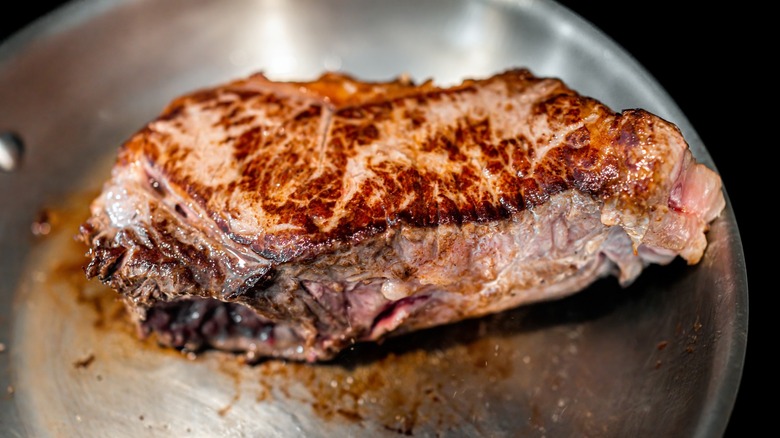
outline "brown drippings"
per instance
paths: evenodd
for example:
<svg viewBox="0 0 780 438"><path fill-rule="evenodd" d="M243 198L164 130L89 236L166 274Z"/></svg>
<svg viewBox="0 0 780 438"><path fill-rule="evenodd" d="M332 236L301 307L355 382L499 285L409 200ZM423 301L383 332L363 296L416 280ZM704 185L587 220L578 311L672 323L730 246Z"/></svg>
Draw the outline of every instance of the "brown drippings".
<svg viewBox="0 0 780 438"><path fill-rule="evenodd" d="M219 371L226 375L230 376L233 382L233 389L234 393L229 402L221 408L217 410L218 416L225 416L231 409L236 402L238 402L241 397L241 383L240 370L236 367L237 363L236 361L228 361L225 356L224 359L217 362Z"/></svg>
<svg viewBox="0 0 780 438"><path fill-rule="evenodd" d="M34 236L39 237L45 236L51 233L53 227L57 225L59 221L58 215L54 211L47 209L41 209L37 214L31 225L31 231Z"/></svg>
<svg viewBox="0 0 780 438"><path fill-rule="evenodd" d="M543 428L544 424L542 417L540 409L535 403L531 407L531 411L530 422L536 429Z"/></svg>
<svg viewBox="0 0 780 438"><path fill-rule="evenodd" d="M224 417L228 413L235 403L239 400L240 396L240 392L236 392L236 393L233 397L228 403L228 404L217 410L218 415Z"/></svg>
<svg viewBox="0 0 780 438"><path fill-rule="evenodd" d="M461 328L464 341L469 339L468 333L472 333L470 342L444 342L439 349L429 349L422 346L405 351L402 345L417 345L421 337L392 340L384 347L369 344L357 346L335 362L324 364L309 364L272 360L257 365L262 389L257 400L265 400L269 394L280 393L287 399L296 399L311 406L314 414L327 421L341 420L354 423L379 424L385 429L404 435L413 435L417 424L453 425L465 418L483 418L486 407L477 400L499 397L502 392L500 382L505 381L513 376L518 352L505 343L510 341L488 336L475 338L473 333L480 333L479 325L490 324L484 331L495 332L504 321L500 318L464 324ZM457 389L463 375L484 375L484 386L475 387L466 385L453 391L453 381ZM289 387L290 382L295 382L306 389L303 397ZM461 331L456 329L451 335L459 335ZM467 412L462 411L464 406L471 406Z"/></svg>
<svg viewBox="0 0 780 438"><path fill-rule="evenodd" d="M74 361L73 366L76 368L86 369L87 368L95 361L95 356L93 353L89 353L89 354L85 356Z"/></svg>

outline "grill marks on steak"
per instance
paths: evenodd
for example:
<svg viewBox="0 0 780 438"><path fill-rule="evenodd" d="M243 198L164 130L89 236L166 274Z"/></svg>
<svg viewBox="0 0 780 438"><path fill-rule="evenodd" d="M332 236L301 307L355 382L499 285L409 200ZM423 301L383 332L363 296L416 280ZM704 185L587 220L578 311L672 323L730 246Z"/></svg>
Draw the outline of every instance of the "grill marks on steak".
<svg viewBox="0 0 780 438"><path fill-rule="evenodd" d="M92 216L82 228L81 237L90 247L87 276L96 276L122 293L144 332L155 331L166 344L179 347L205 346L307 360L328 359L349 344L481 315L572 293L612 272L627 286L648 262L665 263L677 255L697 264L706 246L705 230L725 205L718 176L694 160L676 126L640 109L617 114L593 99L581 96L556 79L535 77L526 70L512 70L484 80L470 80L448 89L403 80L368 84L334 72L308 83L274 83L259 75L181 97L123 146L110 180L92 207ZM252 312L248 329L231 329L223 316L238 310ZM190 312L197 305L220 311Z"/></svg>

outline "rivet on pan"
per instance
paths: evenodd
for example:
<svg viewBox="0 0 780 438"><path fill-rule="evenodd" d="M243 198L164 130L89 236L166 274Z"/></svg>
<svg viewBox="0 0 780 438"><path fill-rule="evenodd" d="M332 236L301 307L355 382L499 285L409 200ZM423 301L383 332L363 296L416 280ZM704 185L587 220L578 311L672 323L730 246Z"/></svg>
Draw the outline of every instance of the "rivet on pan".
<svg viewBox="0 0 780 438"><path fill-rule="evenodd" d="M23 143L20 137L13 133L9 132L0 132L0 170L8 172L12 171L18 168L22 160L23 148Z"/></svg>

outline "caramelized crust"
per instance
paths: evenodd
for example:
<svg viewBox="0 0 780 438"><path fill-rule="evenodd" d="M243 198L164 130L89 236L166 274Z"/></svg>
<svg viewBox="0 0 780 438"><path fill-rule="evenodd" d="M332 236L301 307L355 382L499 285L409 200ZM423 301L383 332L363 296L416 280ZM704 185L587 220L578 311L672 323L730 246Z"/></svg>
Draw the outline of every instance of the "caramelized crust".
<svg viewBox="0 0 780 438"><path fill-rule="evenodd" d="M685 143L674 126L640 109L617 114L595 100L578 95L557 79L539 78L520 68L483 80L471 80L443 90L428 82L418 86L402 79L384 83L363 83L343 74L329 73L313 82L272 82L260 75L184 96L171 103L164 113L125 145L120 162L147 161L170 189L198 203L190 207L202 212L238 243L250 245L257 253L275 260L288 260L334 244L359 241L399 224L423 227L452 223L483 222L507 218L519 211L545 202L553 195L572 188L601 199L611 199L622 208L655 202L656 183L670 183L669 178L657 178L658 173L667 173L681 151L646 146L669 143L667 137Z"/></svg>

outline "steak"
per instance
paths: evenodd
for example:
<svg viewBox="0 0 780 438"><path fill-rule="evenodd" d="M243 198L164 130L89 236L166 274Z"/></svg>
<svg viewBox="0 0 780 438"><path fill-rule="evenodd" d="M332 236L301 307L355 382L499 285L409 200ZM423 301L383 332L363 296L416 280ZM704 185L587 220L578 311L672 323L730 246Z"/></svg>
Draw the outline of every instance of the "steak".
<svg viewBox="0 0 780 438"><path fill-rule="evenodd" d="M348 346L570 295L609 274L627 287L649 263L666 264L679 256L691 264L699 263L707 244L706 230L726 205L718 173L695 161L678 126L639 108L617 113L595 99L578 94L557 78L536 77L527 69L511 69L488 78L468 80L449 88L400 78L385 82L365 82L343 73L327 73L312 82L276 82L257 74L179 97L121 146L109 180L91 206L91 217L80 227L79 238L88 245L86 273L118 291L143 336L153 335L164 345L190 351L217 349L243 354L251 361L274 357L314 362L331 359Z"/></svg>

